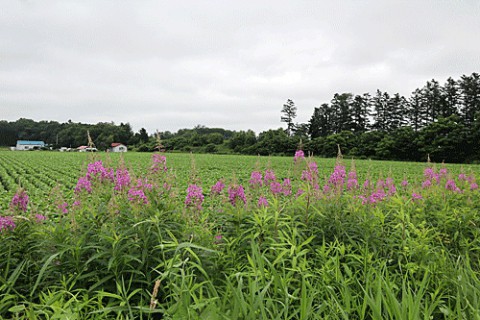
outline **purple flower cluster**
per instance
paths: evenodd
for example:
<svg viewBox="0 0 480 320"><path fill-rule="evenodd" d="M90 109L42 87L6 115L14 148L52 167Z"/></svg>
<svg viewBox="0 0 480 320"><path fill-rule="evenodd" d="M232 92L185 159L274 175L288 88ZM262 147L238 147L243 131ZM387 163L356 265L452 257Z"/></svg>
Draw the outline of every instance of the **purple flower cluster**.
<svg viewBox="0 0 480 320"><path fill-rule="evenodd" d="M300 150L297 150L295 153L294 158L294 162L297 163L297 162L305 159L305 156L304 151Z"/></svg>
<svg viewBox="0 0 480 320"><path fill-rule="evenodd" d="M353 171L350 171L348 175L347 186L347 190L353 190L358 188L359 184L357 178L357 176L356 171L352 170Z"/></svg>
<svg viewBox="0 0 480 320"><path fill-rule="evenodd" d="M215 195L219 195L225 187L225 185L221 180L217 181L215 185L213 185L211 189L211 193Z"/></svg>
<svg viewBox="0 0 480 320"><path fill-rule="evenodd" d="M92 191L92 185L90 181L87 177L80 177L77 182L75 189L75 193L77 194L81 193L84 189L87 193L91 193Z"/></svg>
<svg viewBox="0 0 480 320"><path fill-rule="evenodd" d="M150 183L149 183L147 178L143 178L145 179L137 179L136 189L142 189L150 191L153 189L153 185Z"/></svg>
<svg viewBox="0 0 480 320"><path fill-rule="evenodd" d="M273 195L278 195L276 194L282 193L283 189L281 184L278 182L274 181L270 183L270 191L271 191Z"/></svg>
<svg viewBox="0 0 480 320"><path fill-rule="evenodd" d="M202 192L202 188L196 184L192 184L188 186L187 190L187 194L185 202L185 205L195 207L199 212L202 208L202 204L204 200L204 196Z"/></svg>
<svg viewBox="0 0 480 320"><path fill-rule="evenodd" d="M451 191L455 192L460 193L462 192L460 188L458 187L457 186L454 180L450 179L448 179L445 185L445 189Z"/></svg>
<svg viewBox="0 0 480 320"><path fill-rule="evenodd" d="M317 180L318 174L318 167L317 163L312 161L313 162L309 162L307 166L307 170L304 170L302 171L301 180L307 181L311 181L312 182Z"/></svg>
<svg viewBox="0 0 480 320"><path fill-rule="evenodd" d="M111 168L108 169L104 167L102 161L100 160L93 163L88 164L86 176L89 181L93 180L98 179L101 181L107 180L112 181L114 180L114 170Z"/></svg>
<svg viewBox="0 0 480 320"><path fill-rule="evenodd" d="M129 201L133 202L138 203L148 204L148 200L144 192L145 191L141 189L131 188L128 192L128 197Z"/></svg>
<svg viewBox="0 0 480 320"><path fill-rule="evenodd" d="M120 168L121 169L117 169L116 173L114 190L119 191L125 190L130 184L131 180L130 175L128 170Z"/></svg>
<svg viewBox="0 0 480 320"><path fill-rule="evenodd" d="M251 177L249 181L250 186L255 188L256 186L261 187L263 184L263 176L261 172L257 171L253 171L251 174Z"/></svg>
<svg viewBox="0 0 480 320"><path fill-rule="evenodd" d="M346 175L345 167L341 165L336 165L334 171L330 176L328 182L338 189L342 188L343 186Z"/></svg>
<svg viewBox="0 0 480 320"><path fill-rule="evenodd" d="M29 198L26 192L22 189L18 190L12 199L10 205L13 210L25 212L27 211L28 204L29 202Z"/></svg>
<svg viewBox="0 0 480 320"><path fill-rule="evenodd" d="M260 208L264 207L268 207L268 201L265 197L261 196L260 196L257 203L257 206Z"/></svg>
<svg viewBox="0 0 480 320"><path fill-rule="evenodd" d="M266 170L264 177L264 181L266 185L269 185L269 182L277 180L276 179L276 177L274 171L269 169L270 170Z"/></svg>
<svg viewBox="0 0 480 320"><path fill-rule="evenodd" d="M416 193L413 193L412 196L412 200L414 201L423 199L423 198L420 194Z"/></svg>
<svg viewBox="0 0 480 320"><path fill-rule="evenodd" d="M35 214L35 218L37 223L40 223L46 220L47 219L46 216L45 216L41 214Z"/></svg>
<svg viewBox="0 0 480 320"><path fill-rule="evenodd" d="M4 231L5 230L11 230L15 229L16 225L12 217L8 216L2 217L4 216L0 216L0 233Z"/></svg>
<svg viewBox="0 0 480 320"><path fill-rule="evenodd" d="M236 206L238 202L243 202L243 205L247 204L246 203L246 198L244 189L242 185L233 185L228 188L228 195L230 203L234 206Z"/></svg>
<svg viewBox="0 0 480 320"><path fill-rule="evenodd" d="M151 169L153 172L164 171L162 172L167 172L168 169L166 165L166 157L160 154L156 154L158 153L152 155L152 164Z"/></svg>
<svg viewBox="0 0 480 320"><path fill-rule="evenodd" d="M287 178L286 177L283 181L282 186L282 192L284 196L289 196L292 192L291 180Z"/></svg>
<svg viewBox="0 0 480 320"><path fill-rule="evenodd" d="M68 208L67 210L68 204L69 203L65 202L63 203L57 205L59 206L57 206L60 211L64 214L68 213Z"/></svg>

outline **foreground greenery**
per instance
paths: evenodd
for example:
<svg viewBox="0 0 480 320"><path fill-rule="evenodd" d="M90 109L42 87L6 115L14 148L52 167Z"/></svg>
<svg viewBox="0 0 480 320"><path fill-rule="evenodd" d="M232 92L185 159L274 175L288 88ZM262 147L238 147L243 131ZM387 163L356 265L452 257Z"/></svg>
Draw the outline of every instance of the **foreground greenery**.
<svg viewBox="0 0 480 320"><path fill-rule="evenodd" d="M194 319L480 319L479 251L480 193L475 186L478 167L443 166L393 163L329 161L276 158L193 157L188 155L167 155L165 164L157 153L152 163L143 156L131 154L129 159L103 158L102 168L116 168L114 180L104 179L92 166L87 169L85 159L76 155L70 168L77 168L78 176L90 176L92 189L69 190L80 184L63 175L59 164L57 180L72 184L67 188L54 188L46 201L35 193L33 180L26 192L32 195L25 213L18 205L3 206L1 216L13 217L16 227L3 229L0 235L0 316L6 319L129 319L137 318ZM37 164L58 163L48 158L53 153L23 153L18 157L37 157ZM119 173L128 168L132 178L126 189L117 189ZM187 186L193 185L203 188L201 200L199 194L189 204ZM245 186L245 203L239 195L231 198L228 189ZM130 194L131 189L144 191L147 202ZM227 186L218 194L211 188L219 180ZM253 171L262 174L261 183L249 174ZM277 182L282 184L282 192L275 191L272 186ZM237 172L217 166L223 161ZM352 171L356 173L358 185L351 184ZM372 196L381 190L387 193L380 199ZM209 161L215 164L204 174ZM291 189L285 183L286 178L291 180ZM141 189L136 178L143 179ZM259 204L262 196L268 203ZM88 164L100 159L90 158ZM173 170L178 162L181 169Z"/></svg>

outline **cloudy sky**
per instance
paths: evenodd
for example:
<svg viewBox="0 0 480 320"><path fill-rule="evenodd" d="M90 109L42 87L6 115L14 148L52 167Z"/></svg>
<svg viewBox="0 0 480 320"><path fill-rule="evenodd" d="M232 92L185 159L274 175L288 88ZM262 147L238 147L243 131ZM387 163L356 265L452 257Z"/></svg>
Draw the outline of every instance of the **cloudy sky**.
<svg viewBox="0 0 480 320"><path fill-rule="evenodd" d="M282 105L291 98L298 108L297 122L307 122L316 106L329 101L335 92L372 93L377 89L407 96L433 77L442 83L450 76L457 79L462 75L480 71L480 2L476 0L454 1L394 1L390 0L354 1L259 1L207 1L197 0L167 1L61 1L5 0L0 11L0 120L15 120L21 117L33 119L94 123L101 122L130 123L136 132L143 126L150 132L190 128L198 124L235 130L252 129L257 132L282 126L280 120Z"/></svg>

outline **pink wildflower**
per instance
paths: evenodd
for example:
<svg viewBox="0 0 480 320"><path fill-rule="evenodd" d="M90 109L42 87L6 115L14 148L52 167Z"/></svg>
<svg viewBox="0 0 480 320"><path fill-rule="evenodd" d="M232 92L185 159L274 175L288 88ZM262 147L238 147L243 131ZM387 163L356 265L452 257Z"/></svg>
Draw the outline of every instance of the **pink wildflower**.
<svg viewBox="0 0 480 320"><path fill-rule="evenodd" d="M442 177L447 175L448 173L448 172L447 168L441 168L439 171L440 176L442 176Z"/></svg>
<svg viewBox="0 0 480 320"><path fill-rule="evenodd" d="M291 194L292 193L291 186L291 180L287 178L285 178L282 184L282 192L284 196L287 196Z"/></svg>
<svg viewBox="0 0 480 320"><path fill-rule="evenodd" d="M46 220L47 219L46 216L39 214L35 214L36 222L39 223L40 223Z"/></svg>
<svg viewBox="0 0 480 320"><path fill-rule="evenodd" d="M424 189L429 188L432 184L430 180L425 180L422 184L422 188Z"/></svg>
<svg viewBox="0 0 480 320"><path fill-rule="evenodd" d="M58 205L58 209L61 210L62 213L64 214L68 213L68 208L67 210L68 204L69 203L65 202L63 203Z"/></svg>
<svg viewBox="0 0 480 320"><path fill-rule="evenodd" d="M301 180L308 181L312 181L313 179L313 178L312 174L310 170L304 170L302 171Z"/></svg>
<svg viewBox="0 0 480 320"><path fill-rule="evenodd" d="M261 208L262 207L268 207L268 201L265 197L261 196L262 197L259 197L257 204L257 206Z"/></svg>
<svg viewBox="0 0 480 320"><path fill-rule="evenodd" d="M230 203L234 206L236 206L239 201L243 202L244 206L246 203L246 197L244 191L244 189L242 185L236 185L238 186L233 185L235 186L230 186L228 190L229 198Z"/></svg>
<svg viewBox="0 0 480 320"><path fill-rule="evenodd" d="M470 189L470 190L474 191L472 190L477 190L479 187L477 183L473 182L472 184L471 182Z"/></svg>
<svg viewBox="0 0 480 320"><path fill-rule="evenodd" d="M310 171L318 175L318 167L317 163L313 161L308 163L308 167L309 171Z"/></svg>
<svg viewBox="0 0 480 320"><path fill-rule="evenodd" d="M251 177L249 181L249 182L252 187L262 186L263 182L262 180L263 178L262 173L258 171L254 171L251 173Z"/></svg>
<svg viewBox="0 0 480 320"><path fill-rule="evenodd" d="M13 209L25 212L27 211L28 204L29 202L29 198L26 192L22 189L20 189L14 196L12 199L10 204Z"/></svg>
<svg viewBox="0 0 480 320"><path fill-rule="evenodd" d="M305 159L305 155L303 151L301 150L297 150L295 153L294 158L294 162L300 161Z"/></svg>
<svg viewBox="0 0 480 320"><path fill-rule="evenodd" d="M435 173L434 172L433 168L428 167L424 169L424 174L425 178L430 179L432 179L433 178Z"/></svg>
<svg viewBox="0 0 480 320"><path fill-rule="evenodd" d="M423 199L423 198L420 194L414 193L412 195L412 200L414 201Z"/></svg>
<svg viewBox="0 0 480 320"><path fill-rule="evenodd" d="M167 172L168 169L166 165L166 157L157 153L156 153L152 155L152 161L153 163L151 167L151 170L156 173L156 172L160 171Z"/></svg>
<svg viewBox="0 0 480 320"><path fill-rule="evenodd" d="M358 182L356 178L349 178L347 182L347 190L350 190L348 191L358 188Z"/></svg>
<svg viewBox="0 0 480 320"><path fill-rule="evenodd" d="M201 187L194 184L192 184L188 186L187 190L187 194L186 198L185 203L188 206L194 206L199 212L202 208L202 204L204 200L204 196L202 192L202 188Z"/></svg>
<svg viewBox="0 0 480 320"><path fill-rule="evenodd" d="M211 191L211 193L215 195L219 195L225 187L224 183L223 182L219 180L216 184L212 186Z"/></svg>
<svg viewBox="0 0 480 320"><path fill-rule="evenodd" d="M128 197L129 201L134 202L146 204L148 204L148 200L143 190L140 189L130 188L128 192Z"/></svg>
<svg viewBox="0 0 480 320"><path fill-rule="evenodd" d="M92 185L90 181L89 181L87 177L80 177L77 182L77 184L75 188L75 193L80 193L84 190L88 192L86 193L91 193L92 191Z"/></svg>
<svg viewBox="0 0 480 320"><path fill-rule="evenodd" d="M275 181L276 179L276 178L275 174L273 170L266 170L264 178L265 183L267 184L271 181Z"/></svg>
<svg viewBox="0 0 480 320"><path fill-rule="evenodd" d="M336 188L343 186L345 177L346 175L345 167L340 165L337 165L334 170L329 179L329 183L333 184Z"/></svg>
<svg viewBox="0 0 480 320"><path fill-rule="evenodd" d="M121 169L117 169L116 174L115 185L114 189L117 191L120 191L126 189L126 187L130 185L131 179L128 171L129 170L120 168Z"/></svg>
<svg viewBox="0 0 480 320"><path fill-rule="evenodd" d="M5 230L11 230L15 229L16 225L12 217L8 216L2 217L4 216L0 216L0 233L1 233Z"/></svg>
<svg viewBox="0 0 480 320"><path fill-rule="evenodd" d="M270 183L270 190L272 193L272 194L276 195L282 192L282 185L278 182L274 181Z"/></svg>

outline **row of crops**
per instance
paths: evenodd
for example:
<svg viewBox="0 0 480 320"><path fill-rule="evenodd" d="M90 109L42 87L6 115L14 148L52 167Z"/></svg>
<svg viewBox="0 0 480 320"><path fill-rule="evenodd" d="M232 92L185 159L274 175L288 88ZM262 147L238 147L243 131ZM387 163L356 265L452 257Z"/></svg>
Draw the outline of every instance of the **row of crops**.
<svg viewBox="0 0 480 320"><path fill-rule="evenodd" d="M480 193L478 186L479 167L440 164L362 161L311 158L299 151L290 158L167 154L68 154L41 152L0 152L1 205L0 220L0 317L22 319L53 318L88 319L364 319L480 319L479 257Z"/></svg>

